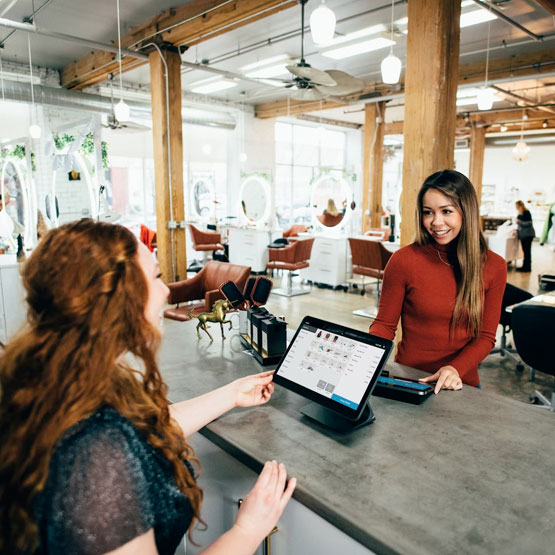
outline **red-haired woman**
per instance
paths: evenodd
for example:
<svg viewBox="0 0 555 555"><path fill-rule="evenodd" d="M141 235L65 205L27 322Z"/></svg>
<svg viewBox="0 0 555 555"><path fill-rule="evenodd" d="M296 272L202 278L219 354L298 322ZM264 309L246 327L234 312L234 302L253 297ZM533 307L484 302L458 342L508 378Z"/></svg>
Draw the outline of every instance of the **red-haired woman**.
<svg viewBox="0 0 555 555"><path fill-rule="evenodd" d="M170 406L154 354L160 342L160 311L168 292L150 252L129 231L120 226L83 220L49 231L25 265L23 275L29 309L27 330L11 341L0 361L0 553L81 554L173 553L194 520L200 520L202 493L195 480L196 457L185 438L234 406L250 406L268 402L273 391L271 372L245 377L201 397ZM208 554L252 553L278 520L296 485L292 478L286 488L286 470L274 461L266 464L255 486L243 503L233 527L205 550ZM129 354L139 363L140 370L131 365Z"/></svg>

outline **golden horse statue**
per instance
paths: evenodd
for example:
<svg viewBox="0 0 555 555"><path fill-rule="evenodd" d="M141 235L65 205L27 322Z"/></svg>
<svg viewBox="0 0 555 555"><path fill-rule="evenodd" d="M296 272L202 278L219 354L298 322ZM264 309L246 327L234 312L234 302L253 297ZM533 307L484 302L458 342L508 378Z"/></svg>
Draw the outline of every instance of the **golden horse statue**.
<svg viewBox="0 0 555 555"><path fill-rule="evenodd" d="M228 323L230 331L232 328L232 324L231 320L225 320L226 314L230 308L230 303L224 299L219 300L215 301L211 312L206 312L202 313L197 316L193 316L193 310L189 311L188 315L191 319L197 317L199 321L196 327L198 339L201 339L200 328L202 328L213 342L213 338L209 332L207 322L216 322L220 324L222 338L225 339L223 324Z"/></svg>

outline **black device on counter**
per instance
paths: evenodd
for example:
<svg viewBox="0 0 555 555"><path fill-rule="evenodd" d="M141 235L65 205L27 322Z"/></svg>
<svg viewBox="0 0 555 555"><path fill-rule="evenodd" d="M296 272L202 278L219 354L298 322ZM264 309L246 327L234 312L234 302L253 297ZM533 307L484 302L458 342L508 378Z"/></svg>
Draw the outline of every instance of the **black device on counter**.
<svg viewBox="0 0 555 555"><path fill-rule="evenodd" d="M400 377L389 376L387 372L383 372L385 373L379 377L372 395L414 404L420 404L431 395L433 395L434 387L428 384L421 383L416 380Z"/></svg>
<svg viewBox="0 0 555 555"><path fill-rule="evenodd" d="M249 277L246 282L245 285L243 293L244 298L250 302L253 289L256 282L257 277Z"/></svg>
<svg viewBox="0 0 555 555"><path fill-rule="evenodd" d="M250 331L251 343L252 347L256 352L260 354L262 350L261 347L262 334L261 325L261 321L267 318L270 314L266 308L254 306L256 307L249 308L247 312L250 312Z"/></svg>
<svg viewBox="0 0 555 555"><path fill-rule="evenodd" d="M375 420L371 407L367 401L387 360L392 347L392 341L306 315L301 323L286 352L275 371L273 381L314 402L300 409L303 414L337 431L346 432Z"/></svg>
<svg viewBox="0 0 555 555"><path fill-rule="evenodd" d="M245 301L243 294L236 285L233 281L229 281L220 286L220 290L221 292L231 305L234 308L238 308L242 306Z"/></svg>
<svg viewBox="0 0 555 555"><path fill-rule="evenodd" d="M269 279L261 276L257 278L251 294L251 300L252 304L256 306L260 306L265 305L269 297L273 284L273 282Z"/></svg>
<svg viewBox="0 0 555 555"><path fill-rule="evenodd" d="M287 326L285 321L277 318L274 316L270 316L260 322L261 337L259 353L264 357L269 357L282 356L286 349L286 344Z"/></svg>

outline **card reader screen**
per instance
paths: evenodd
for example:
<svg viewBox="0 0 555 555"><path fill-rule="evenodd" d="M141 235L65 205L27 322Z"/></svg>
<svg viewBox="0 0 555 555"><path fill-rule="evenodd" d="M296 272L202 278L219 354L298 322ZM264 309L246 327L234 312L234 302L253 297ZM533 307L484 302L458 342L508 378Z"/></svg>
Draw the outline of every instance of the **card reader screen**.
<svg viewBox="0 0 555 555"><path fill-rule="evenodd" d="M279 375L304 387L352 409L357 409L380 363L385 352L383 348L304 324L279 368Z"/></svg>

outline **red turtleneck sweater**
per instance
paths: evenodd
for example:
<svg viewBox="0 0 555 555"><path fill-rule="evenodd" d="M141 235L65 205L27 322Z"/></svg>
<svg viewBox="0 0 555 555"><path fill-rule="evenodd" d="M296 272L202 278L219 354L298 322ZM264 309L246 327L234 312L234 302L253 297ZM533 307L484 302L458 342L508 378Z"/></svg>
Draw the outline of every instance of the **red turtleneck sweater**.
<svg viewBox="0 0 555 555"><path fill-rule="evenodd" d="M450 324L453 312L457 289L454 271L452 265L456 259L455 245L442 246L434 242L423 247L414 243L401 249L393 254L385 269L378 316L370 327L370 333L388 339L394 339L399 317L401 317L402 335L395 360L399 363L433 373L443 366L450 365L456 368L463 382L476 387L479 383L477 367L494 346L497 326L499 322L507 272L505 260L490 250L483 270L484 288L484 301L482 325L479 335L474 339L463 326L459 326L450 337Z"/></svg>

